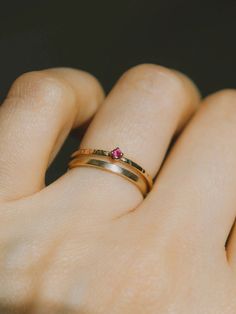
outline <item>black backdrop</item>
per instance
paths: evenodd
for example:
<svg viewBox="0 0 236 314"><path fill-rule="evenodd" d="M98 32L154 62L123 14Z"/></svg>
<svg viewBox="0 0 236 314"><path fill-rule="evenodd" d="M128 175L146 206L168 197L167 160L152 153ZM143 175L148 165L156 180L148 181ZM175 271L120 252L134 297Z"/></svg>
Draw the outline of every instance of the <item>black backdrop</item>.
<svg viewBox="0 0 236 314"><path fill-rule="evenodd" d="M0 2L0 97L2 101L13 79L22 73L27 71L57 66L67 66L80 68L89 71L99 78L107 92L120 75L128 68L139 63L150 62L174 68L184 72L194 80L204 95L225 87L235 87L236 83L235 75L236 71L236 1L207 1L203 2L187 0L129 0L123 1L108 0L46 1L16 1ZM47 182L51 182L65 171L69 154L78 144L77 135L72 135L67 140L62 151L50 169L47 176Z"/></svg>

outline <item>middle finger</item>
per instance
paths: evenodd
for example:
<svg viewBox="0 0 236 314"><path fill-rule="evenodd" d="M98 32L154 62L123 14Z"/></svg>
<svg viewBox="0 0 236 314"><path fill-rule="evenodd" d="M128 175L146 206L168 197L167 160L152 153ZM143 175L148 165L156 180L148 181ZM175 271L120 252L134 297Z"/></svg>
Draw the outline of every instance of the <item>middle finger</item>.
<svg viewBox="0 0 236 314"><path fill-rule="evenodd" d="M235 125L236 121L235 114L236 94L234 90L224 90L207 97L203 102L201 108L184 131L173 148L166 161L158 178L159 193L153 193L152 203L156 203L157 199L160 204L165 204L165 208L159 216L159 219L163 219L170 230L173 226L177 226L177 234L188 240L191 246L200 244L207 248L211 247L221 252L225 253L225 243L232 225L234 221L236 212L235 210L236 196L235 190L236 182L236 176L235 172L236 162L235 156L236 150L236 130Z"/></svg>

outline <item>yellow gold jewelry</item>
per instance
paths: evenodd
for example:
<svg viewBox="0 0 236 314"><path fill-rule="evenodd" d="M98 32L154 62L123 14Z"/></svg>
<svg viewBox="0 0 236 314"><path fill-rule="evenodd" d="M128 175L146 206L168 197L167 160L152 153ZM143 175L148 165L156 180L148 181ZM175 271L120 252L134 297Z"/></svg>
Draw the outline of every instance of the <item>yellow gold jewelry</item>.
<svg viewBox="0 0 236 314"><path fill-rule="evenodd" d="M93 149L80 149L74 152L71 157L73 158L69 165L69 169L80 166L87 166L94 167L109 171L117 174L127 179L136 185L142 193L144 197L151 189L153 185L153 180L149 174L139 165L131 160L125 157L122 151L118 147L110 151L101 150Z"/></svg>

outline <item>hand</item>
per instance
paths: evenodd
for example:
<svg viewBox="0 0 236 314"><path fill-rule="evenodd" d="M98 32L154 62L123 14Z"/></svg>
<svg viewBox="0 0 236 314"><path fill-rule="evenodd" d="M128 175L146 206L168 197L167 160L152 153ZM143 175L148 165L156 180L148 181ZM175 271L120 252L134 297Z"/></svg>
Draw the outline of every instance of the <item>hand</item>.
<svg viewBox="0 0 236 314"><path fill-rule="evenodd" d="M52 314L56 313L105 314L236 314L236 233L233 229L226 248L225 244L234 221L236 212L236 92L232 90L221 91L205 99L201 105L198 91L190 80L180 73L155 65L139 65L124 74L100 108L104 95L99 83L87 73L70 69L53 69L25 74L16 80L0 110L0 249L0 313L15 313ZM98 110L83 139L80 147L110 150L119 145L127 157L139 163L153 176L158 175L153 189L144 200L138 189L124 178L102 170L82 167L72 169L48 187L44 186L45 172L70 131L89 119ZM188 124L163 162L172 138L180 132L198 108L200 108Z"/></svg>

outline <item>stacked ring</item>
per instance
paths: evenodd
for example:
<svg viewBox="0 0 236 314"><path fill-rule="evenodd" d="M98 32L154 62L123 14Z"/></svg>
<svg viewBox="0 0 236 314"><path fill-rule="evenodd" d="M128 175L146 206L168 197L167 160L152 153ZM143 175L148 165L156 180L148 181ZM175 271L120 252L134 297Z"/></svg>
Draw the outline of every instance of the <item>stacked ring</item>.
<svg viewBox="0 0 236 314"><path fill-rule="evenodd" d="M76 167L85 166L98 168L112 172L121 176L127 179L131 182L135 184L143 194L144 198L151 189L153 185L153 180L149 174L139 165L131 160L125 157L122 151L117 147L111 151L92 149L80 149L74 152L71 157L73 158L69 164L69 169Z"/></svg>

